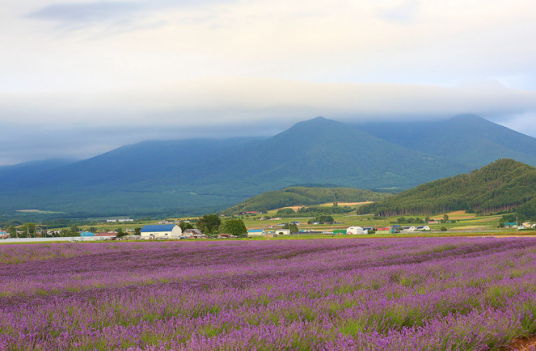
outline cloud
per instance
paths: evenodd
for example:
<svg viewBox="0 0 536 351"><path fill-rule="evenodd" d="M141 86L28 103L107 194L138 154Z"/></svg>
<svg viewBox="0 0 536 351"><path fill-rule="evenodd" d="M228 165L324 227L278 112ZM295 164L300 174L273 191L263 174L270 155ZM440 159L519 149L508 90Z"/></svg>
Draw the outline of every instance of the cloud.
<svg viewBox="0 0 536 351"><path fill-rule="evenodd" d="M102 1L82 3L71 3L51 4L29 14L28 17L38 19L58 22L68 24L73 23L84 24L107 22L111 20L124 20L138 15L175 8L197 6L216 1L214 0L183 0L179 1L169 0L153 0L149 1Z"/></svg>
<svg viewBox="0 0 536 351"><path fill-rule="evenodd" d="M507 89L496 84L472 84L459 88L450 88L411 84L372 84L318 83L259 78L206 78L138 89L101 92L79 92L26 95L0 95L0 112L3 136L0 140L0 158L34 159L36 155L54 157L87 157L125 144L154 139L187 139L204 137L269 136L288 128L294 123L321 115L328 118L355 123L362 121L425 120L446 118L465 113L473 113L500 123L509 120L514 116L524 116L521 133L529 131L536 137L536 129L527 129L536 111L536 92Z"/></svg>
<svg viewBox="0 0 536 351"><path fill-rule="evenodd" d="M147 7L144 3L136 2L101 1L90 3L75 3L55 4L47 6L30 14L29 17L46 20L65 22L99 22L108 20L112 18L124 17L140 11Z"/></svg>
<svg viewBox="0 0 536 351"><path fill-rule="evenodd" d="M420 1L406 1L393 7L386 9L380 11L380 16L381 18L390 22L406 23L413 22L416 18L418 14L421 9Z"/></svg>

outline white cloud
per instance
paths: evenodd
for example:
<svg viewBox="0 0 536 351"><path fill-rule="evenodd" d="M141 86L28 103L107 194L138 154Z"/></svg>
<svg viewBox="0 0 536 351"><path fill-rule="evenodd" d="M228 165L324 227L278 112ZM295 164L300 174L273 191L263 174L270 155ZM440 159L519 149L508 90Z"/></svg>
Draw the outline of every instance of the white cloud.
<svg viewBox="0 0 536 351"><path fill-rule="evenodd" d="M536 3L532 0L471 0L431 1L405 0L351 0L334 2L325 0L176 1L170 0L133 1L47 0L3 0L0 5L0 54L0 128L15 125L20 132L38 126L58 130L66 128L78 135L91 128L118 128L127 124L133 128L156 128L151 137L159 137L160 131L171 126L236 125L247 123L251 128L265 120L278 121L281 129L296 121L320 115L337 119L371 116L387 118L446 116L469 112L492 118L533 113L536 87L536 43L532 37L536 30ZM464 88L454 88L467 81L493 82Z"/></svg>

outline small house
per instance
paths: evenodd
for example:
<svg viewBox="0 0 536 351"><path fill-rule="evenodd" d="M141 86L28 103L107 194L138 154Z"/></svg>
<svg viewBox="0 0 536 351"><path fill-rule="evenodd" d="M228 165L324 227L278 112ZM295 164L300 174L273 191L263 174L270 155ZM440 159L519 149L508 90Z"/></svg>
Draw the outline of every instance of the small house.
<svg viewBox="0 0 536 351"><path fill-rule="evenodd" d="M277 229L274 234L281 235L289 235L291 234L290 229Z"/></svg>

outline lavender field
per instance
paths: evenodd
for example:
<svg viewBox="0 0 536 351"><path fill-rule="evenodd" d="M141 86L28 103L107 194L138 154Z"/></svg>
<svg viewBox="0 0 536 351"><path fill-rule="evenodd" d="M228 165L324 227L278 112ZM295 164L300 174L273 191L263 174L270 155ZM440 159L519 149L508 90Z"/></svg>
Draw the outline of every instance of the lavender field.
<svg viewBox="0 0 536 351"><path fill-rule="evenodd" d="M30 245L0 245L0 350L306 350L475 350L498 349L515 337L536 333L536 240L525 238L430 239L321 240L113 243L77 243Z"/></svg>

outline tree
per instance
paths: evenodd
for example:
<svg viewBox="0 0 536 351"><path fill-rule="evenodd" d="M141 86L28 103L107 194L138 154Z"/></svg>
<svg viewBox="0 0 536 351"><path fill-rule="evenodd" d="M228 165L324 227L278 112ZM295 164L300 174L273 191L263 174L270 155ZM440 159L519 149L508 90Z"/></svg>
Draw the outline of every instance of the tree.
<svg viewBox="0 0 536 351"><path fill-rule="evenodd" d="M247 229L242 219L231 219L223 221L219 228L219 232L222 233L226 233L234 235L238 237L247 237Z"/></svg>
<svg viewBox="0 0 536 351"><path fill-rule="evenodd" d="M8 227L7 230L10 235L11 238L15 238L17 235L17 229L12 225Z"/></svg>
<svg viewBox="0 0 536 351"><path fill-rule="evenodd" d="M286 229L290 229L291 234L292 233L299 232L299 230L298 226L294 223L285 223L285 225L281 228Z"/></svg>
<svg viewBox="0 0 536 351"><path fill-rule="evenodd" d="M23 237L31 237L32 235L35 236L36 231L36 227L37 227L35 223L25 223L25 224L21 226L21 230L24 232Z"/></svg>
<svg viewBox="0 0 536 351"><path fill-rule="evenodd" d="M194 227L191 223L183 221L182 220L179 224L180 227L182 231L183 232L188 229L193 229Z"/></svg>
<svg viewBox="0 0 536 351"><path fill-rule="evenodd" d="M217 214L212 214L208 215L205 215L199 218L196 224L197 229L199 229L202 233L209 234L214 234L218 231L217 230L221 224L221 220Z"/></svg>
<svg viewBox="0 0 536 351"><path fill-rule="evenodd" d="M72 233L79 232L80 230L77 224L72 224L70 228L70 229Z"/></svg>
<svg viewBox="0 0 536 351"><path fill-rule="evenodd" d="M134 230L134 234L137 235L141 235L141 228L137 227L139 228L135 228Z"/></svg>
<svg viewBox="0 0 536 351"><path fill-rule="evenodd" d="M94 233L97 232L97 228L93 226L89 228L89 231Z"/></svg>
<svg viewBox="0 0 536 351"><path fill-rule="evenodd" d="M121 227L116 229L117 233L116 238L119 238L125 236L129 235L125 232L123 232L123 227L122 229Z"/></svg>
<svg viewBox="0 0 536 351"><path fill-rule="evenodd" d="M276 215L279 217L286 217L295 215L297 213L291 208L283 208L278 210Z"/></svg>
<svg viewBox="0 0 536 351"><path fill-rule="evenodd" d="M443 219L445 222L449 220L449 216L446 214L444 214Z"/></svg>

